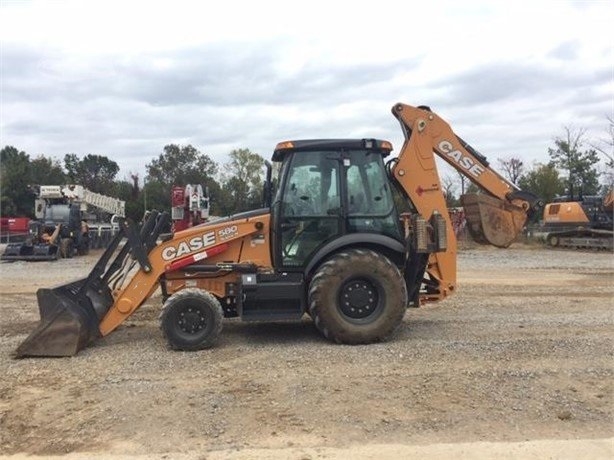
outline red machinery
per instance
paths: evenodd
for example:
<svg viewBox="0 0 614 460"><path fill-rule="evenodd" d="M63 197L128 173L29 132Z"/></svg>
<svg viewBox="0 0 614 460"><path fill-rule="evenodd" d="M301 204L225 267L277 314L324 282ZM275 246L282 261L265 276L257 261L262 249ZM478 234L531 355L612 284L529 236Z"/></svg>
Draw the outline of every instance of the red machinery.
<svg viewBox="0 0 614 460"><path fill-rule="evenodd" d="M201 185L188 185L184 187L178 186L173 186L171 192L171 214L173 231L180 231L207 221L209 217L209 199L206 192L205 194Z"/></svg>
<svg viewBox="0 0 614 460"><path fill-rule="evenodd" d="M0 236L8 238L12 236L20 236L27 235L29 231L29 227L30 219L26 217L2 217L0 220Z"/></svg>

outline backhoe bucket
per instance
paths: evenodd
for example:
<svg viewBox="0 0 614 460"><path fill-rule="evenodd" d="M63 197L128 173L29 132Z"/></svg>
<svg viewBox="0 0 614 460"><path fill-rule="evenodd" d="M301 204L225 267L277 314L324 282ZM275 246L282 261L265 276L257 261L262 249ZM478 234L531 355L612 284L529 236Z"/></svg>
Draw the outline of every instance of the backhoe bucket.
<svg viewBox="0 0 614 460"><path fill-rule="evenodd" d="M461 196L461 202L464 208L468 231L476 242L482 244L489 244L503 248L508 247L516 238L523 228L527 217L526 212L521 208L512 204L486 194L469 194Z"/></svg>
<svg viewBox="0 0 614 460"><path fill-rule="evenodd" d="M15 357L19 358L29 356L47 356L51 357L72 356L100 336L98 327L100 319L113 303L113 299L109 290L106 286L99 292L91 288L81 292L87 279L83 279L72 283L49 289L45 288L37 290L37 297L40 315L40 322L36 328L16 350Z"/></svg>

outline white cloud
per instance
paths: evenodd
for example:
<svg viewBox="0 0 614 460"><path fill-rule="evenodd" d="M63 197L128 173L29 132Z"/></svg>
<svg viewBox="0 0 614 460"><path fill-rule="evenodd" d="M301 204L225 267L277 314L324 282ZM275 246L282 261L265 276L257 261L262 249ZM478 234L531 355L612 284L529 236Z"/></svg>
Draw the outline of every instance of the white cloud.
<svg viewBox="0 0 614 460"><path fill-rule="evenodd" d="M13 145L29 153L62 156L67 152L105 154L119 162L123 172L144 170L144 165L159 154L166 143L191 143L222 163L230 149L247 147L268 157L277 142L288 138L370 136L388 137L399 148L403 140L390 110L394 103L427 104L450 122L460 135L492 159L509 154L545 159L552 139L567 125L583 126L597 137L605 127L605 116L613 114L614 86L612 82L614 2L519 1L515 2L464 1L399 2L386 0L352 3L314 0L310 2L264 1L203 2L189 1L1 1L0 38L2 49L2 77L0 112L1 144Z"/></svg>

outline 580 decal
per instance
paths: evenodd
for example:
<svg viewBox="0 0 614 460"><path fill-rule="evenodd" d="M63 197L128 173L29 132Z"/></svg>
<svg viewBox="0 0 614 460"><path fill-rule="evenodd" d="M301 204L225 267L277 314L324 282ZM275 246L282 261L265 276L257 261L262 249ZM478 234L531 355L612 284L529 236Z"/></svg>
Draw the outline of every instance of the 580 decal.
<svg viewBox="0 0 614 460"><path fill-rule="evenodd" d="M218 235L222 241L232 238L238 234L238 229L237 225L233 225L233 226L226 227L222 229L218 230Z"/></svg>
<svg viewBox="0 0 614 460"><path fill-rule="evenodd" d="M183 241L175 245L169 246L163 249L162 253L162 257L165 261L169 261L197 252L214 245L219 241L226 241L237 236L239 232L237 224L231 226L225 227L217 231L213 230L194 237L186 241Z"/></svg>

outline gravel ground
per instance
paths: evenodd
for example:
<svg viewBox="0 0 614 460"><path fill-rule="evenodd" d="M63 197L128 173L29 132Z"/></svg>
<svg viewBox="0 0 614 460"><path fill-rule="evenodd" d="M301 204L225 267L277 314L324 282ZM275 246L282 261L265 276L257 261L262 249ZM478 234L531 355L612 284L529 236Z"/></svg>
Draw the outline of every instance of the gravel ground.
<svg viewBox="0 0 614 460"><path fill-rule="evenodd" d="M94 263L96 255L54 262L0 264L0 364L4 372L0 385L0 456L55 455L144 458L396 458L430 452L434 458L446 458L445 452L485 454L498 451L536 457L545 452L555 458L578 458L573 452L584 452L592 458L613 458L613 305L614 257L611 253L560 251L517 245L505 250L482 248L459 252L459 289L453 297L436 305L409 310L398 333L388 342L364 346L333 345L321 338L309 320L298 323L252 324L226 319L219 347L202 352L186 353L168 351L157 326L161 298L157 294L118 330L72 358L12 360L11 353L39 320L34 291L84 275ZM541 439L559 443L548 451Z"/></svg>

